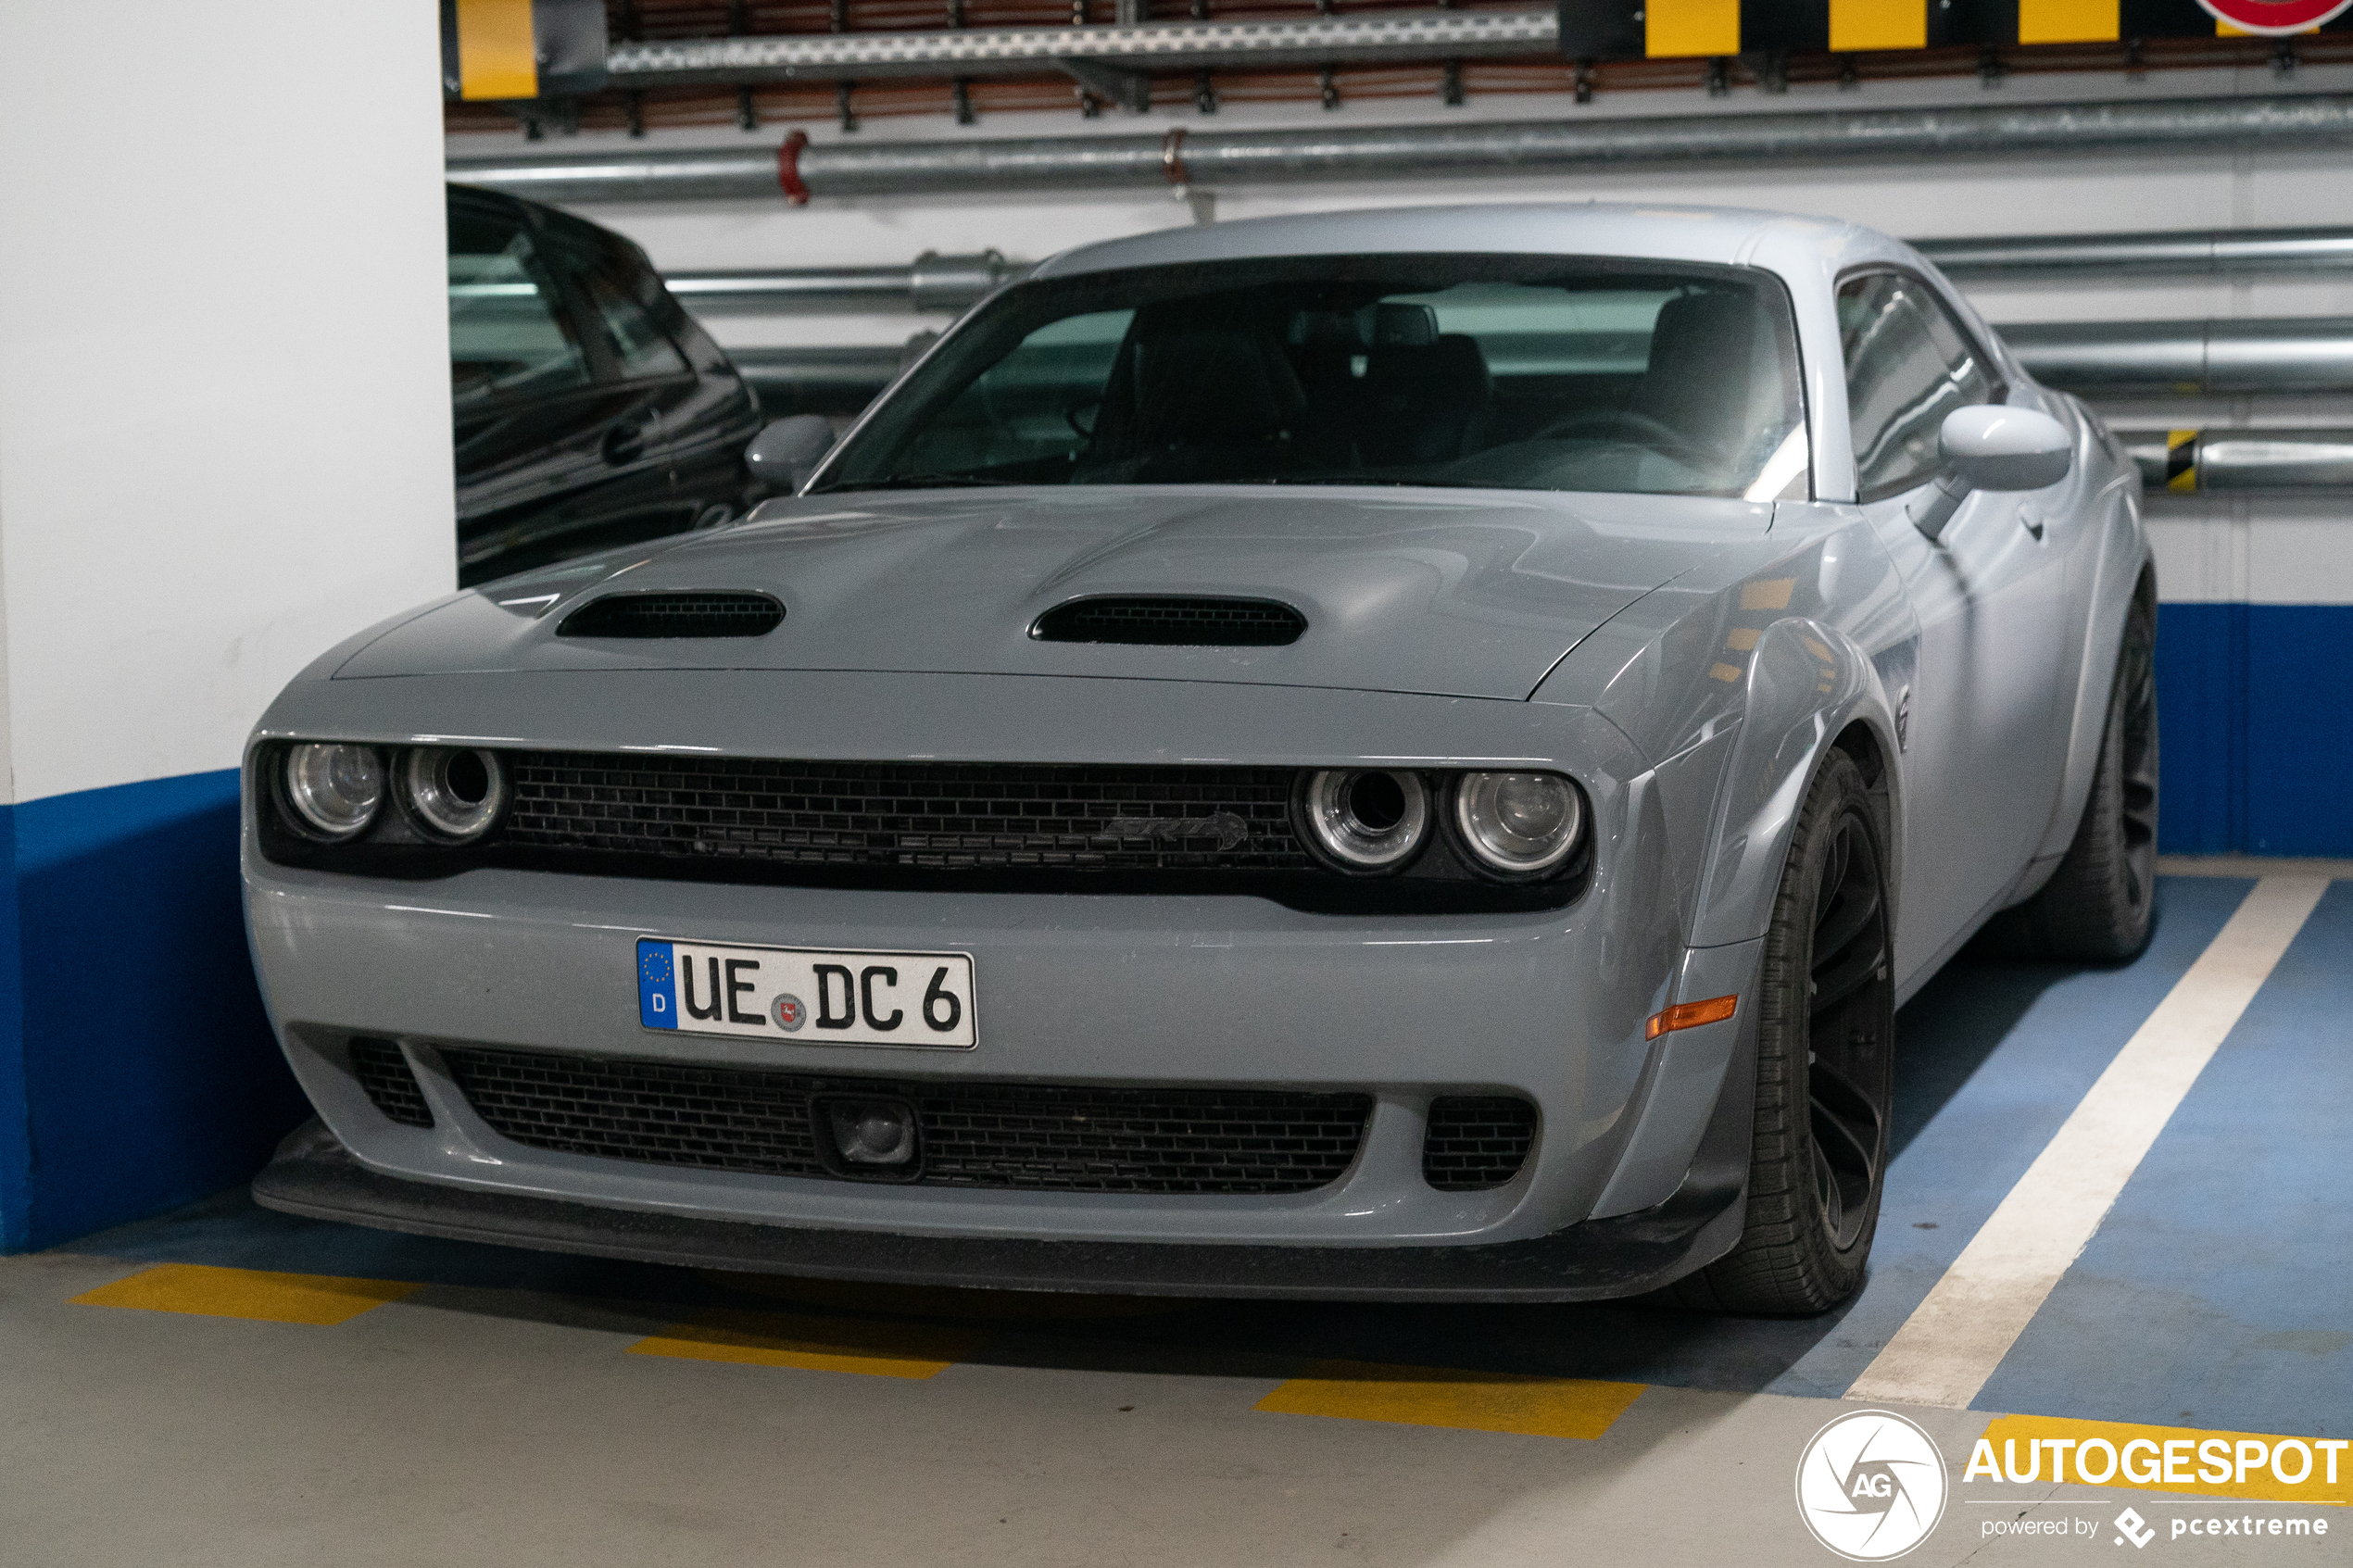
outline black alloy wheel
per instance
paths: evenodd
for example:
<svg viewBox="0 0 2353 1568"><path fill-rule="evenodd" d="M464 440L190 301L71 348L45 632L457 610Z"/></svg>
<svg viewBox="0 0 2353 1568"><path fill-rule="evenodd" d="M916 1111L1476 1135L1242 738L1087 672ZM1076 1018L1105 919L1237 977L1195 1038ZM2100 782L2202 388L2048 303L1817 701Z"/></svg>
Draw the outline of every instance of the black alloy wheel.
<svg viewBox="0 0 2353 1568"><path fill-rule="evenodd" d="M1824 1232L1836 1250L1852 1249L1874 1215L1888 1144L1893 1080L1892 958L1879 855L1870 829L1858 811L1849 809L1833 823L1816 898L1810 947L1807 1096L1814 1188Z"/></svg>
<svg viewBox="0 0 2353 1568"><path fill-rule="evenodd" d="M1712 1311L1776 1315L1817 1314L1843 1301L1862 1286L1881 1206L1892 1122L1894 998L1891 909L1878 806L1855 759L1833 750L1814 784L1799 819L1763 947L1757 988L1755 1129L1743 1235L1726 1257L1668 1287L1665 1298L1680 1305Z"/></svg>

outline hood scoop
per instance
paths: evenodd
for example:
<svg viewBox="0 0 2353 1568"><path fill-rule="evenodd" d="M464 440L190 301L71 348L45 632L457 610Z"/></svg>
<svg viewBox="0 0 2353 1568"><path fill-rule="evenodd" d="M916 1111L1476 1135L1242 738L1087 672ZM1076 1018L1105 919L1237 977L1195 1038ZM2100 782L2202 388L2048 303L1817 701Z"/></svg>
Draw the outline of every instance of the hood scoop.
<svg viewBox="0 0 2353 1568"><path fill-rule="evenodd" d="M1271 599L1164 596L1126 596L1080 598L1060 605L1041 615L1030 628L1031 638L1050 642L1176 646L1274 646L1293 644L1308 626L1304 615L1290 605Z"/></svg>
<svg viewBox="0 0 2353 1568"><path fill-rule="evenodd" d="M786 615L779 600L761 593L718 591L647 592L608 594L570 613L556 630L559 636L626 639L748 638L762 636L775 629Z"/></svg>

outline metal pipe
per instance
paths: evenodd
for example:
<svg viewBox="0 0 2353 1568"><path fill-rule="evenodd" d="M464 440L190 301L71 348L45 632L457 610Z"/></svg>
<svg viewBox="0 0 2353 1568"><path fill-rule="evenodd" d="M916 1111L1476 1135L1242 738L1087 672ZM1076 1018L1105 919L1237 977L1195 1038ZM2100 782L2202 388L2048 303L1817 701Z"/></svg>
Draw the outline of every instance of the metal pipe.
<svg viewBox="0 0 2353 1568"><path fill-rule="evenodd" d="M2353 229L2299 229L2180 231L2076 235L2016 236L1996 238L1915 240L1913 245L1956 281L2031 276L2109 278L2119 275L2221 276L2253 273L2299 273L2337 271L2353 265Z"/></svg>
<svg viewBox="0 0 2353 1568"><path fill-rule="evenodd" d="M1012 262L993 249L970 256L924 252L912 265L680 272L664 274L670 291L691 308L709 313L789 313L837 310L909 310L921 313L964 309L1002 284L1027 274L1031 264Z"/></svg>
<svg viewBox="0 0 2353 1568"><path fill-rule="evenodd" d="M2208 395L2266 394L2353 390L2353 318L2026 324L1999 327L2002 338L2039 381L2085 395L2159 394Z"/></svg>
<svg viewBox="0 0 2353 1568"><path fill-rule="evenodd" d="M450 178L536 199L565 202L777 197L789 181L823 196L965 194L981 191L1480 177L1636 167L1977 158L2033 153L2196 152L2270 146L2309 153L2353 141L2353 94L2256 97L1701 115L1631 119L1342 127L1214 133L1173 127L1163 134L795 144L773 151L662 151L560 157L527 155L451 160Z"/></svg>
<svg viewBox="0 0 2353 1568"><path fill-rule="evenodd" d="M2256 231L2190 231L2089 235L2024 236L1979 240L1916 240L1912 245L1956 279L1979 281L2027 277L2108 279L2120 274L2226 276L2252 273L2327 274L2353 268L2353 229L2283 229ZM937 311L965 308L1001 284L1026 276L1032 264L1009 261L994 250L967 257L925 252L912 266L889 266L693 271L666 274L672 292L701 309L725 313L786 313L851 309Z"/></svg>
<svg viewBox="0 0 2353 1568"><path fill-rule="evenodd" d="M1448 9L1245 20L1180 20L1059 27L898 31L694 39L621 44L609 49L606 65L610 86L626 89L901 77L1032 74L1073 62L1137 69L1180 69L1554 54L1559 37L1557 8L1476 11Z"/></svg>
<svg viewBox="0 0 2353 1568"><path fill-rule="evenodd" d="M2140 468L2147 488L2173 493L2341 490L2353 489L2353 430L2220 430L2118 433Z"/></svg>
<svg viewBox="0 0 2353 1568"><path fill-rule="evenodd" d="M903 345L801 348L742 348L728 350L730 358L773 415L786 412L855 413L876 396L936 334L921 332Z"/></svg>

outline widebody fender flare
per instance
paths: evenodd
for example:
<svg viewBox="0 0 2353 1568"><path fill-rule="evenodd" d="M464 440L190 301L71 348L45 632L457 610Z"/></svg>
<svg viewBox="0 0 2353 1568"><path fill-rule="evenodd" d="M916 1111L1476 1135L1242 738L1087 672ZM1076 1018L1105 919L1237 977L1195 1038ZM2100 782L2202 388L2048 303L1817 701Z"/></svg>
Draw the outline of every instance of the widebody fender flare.
<svg viewBox="0 0 2353 1568"><path fill-rule="evenodd" d="M1895 769L1886 765L1898 752L1894 709L1872 658L1847 634L1811 618L1791 617L1775 621L1762 632L1748 664L1740 728L1719 785L1690 936L1692 947L1724 946L1760 937L1765 933L1797 819L1808 792L1830 750L1859 725L1869 737L1857 759L1884 806L1880 826L1892 895L1901 886L1902 801Z"/></svg>

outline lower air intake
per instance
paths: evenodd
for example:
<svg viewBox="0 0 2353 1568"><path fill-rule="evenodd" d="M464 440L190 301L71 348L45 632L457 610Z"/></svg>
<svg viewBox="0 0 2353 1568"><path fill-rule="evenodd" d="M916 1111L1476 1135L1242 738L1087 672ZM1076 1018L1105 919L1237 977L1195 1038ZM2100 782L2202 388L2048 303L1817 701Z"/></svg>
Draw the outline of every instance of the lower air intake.
<svg viewBox="0 0 2353 1568"><path fill-rule="evenodd" d="M1538 1120L1534 1105L1515 1097L1441 1097L1432 1102L1427 1127L1423 1161L1424 1179L1434 1188L1444 1191L1480 1190L1503 1185L1519 1173L1532 1147Z"/></svg>
<svg viewBox="0 0 2353 1568"><path fill-rule="evenodd" d="M1355 1160L1372 1104L1369 1095L1231 1089L1063 1086L981 1082L862 1079L478 1048L444 1048L443 1057L474 1110L499 1135L529 1147L648 1163L824 1179L834 1177L820 1152L819 1097L867 1097L902 1101L914 1109L917 1129L916 1185L1025 1190L1202 1195L1266 1195L1308 1191L1340 1179Z"/></svg>
<svg viewBox="0 0 2353 1568"><path fill-rule="evenodd" d="M348 1044L353 1073L370 1099L387 1119L405 1125L431 1128L435 1122L411 1067L399 1047L392 1040L371 1037L354 1037Z"/></svg>

